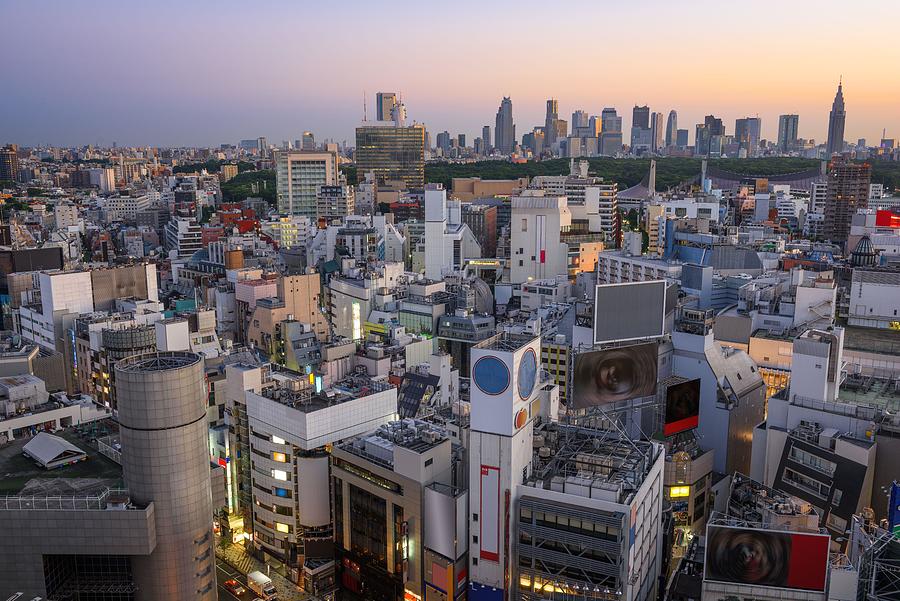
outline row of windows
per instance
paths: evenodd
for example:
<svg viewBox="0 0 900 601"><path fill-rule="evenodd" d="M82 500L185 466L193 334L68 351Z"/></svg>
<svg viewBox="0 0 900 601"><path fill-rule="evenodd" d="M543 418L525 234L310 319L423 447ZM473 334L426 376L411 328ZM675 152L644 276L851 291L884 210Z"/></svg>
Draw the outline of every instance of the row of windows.
<svg viewBox="0 0 900 601"><path fill-rule="evenodd" d="M791 459L799 463L829 476L833 476L836 470L836 463L830 461L801 449L796 446L792 446L789 453Z"/></svg>

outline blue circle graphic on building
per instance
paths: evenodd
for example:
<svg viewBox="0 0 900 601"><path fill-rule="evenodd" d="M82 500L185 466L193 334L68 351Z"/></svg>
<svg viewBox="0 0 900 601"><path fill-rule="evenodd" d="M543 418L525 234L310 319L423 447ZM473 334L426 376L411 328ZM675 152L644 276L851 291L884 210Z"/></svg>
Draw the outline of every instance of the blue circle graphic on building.
<svg viewBox="0 0 900 601"><path fill-rule="evenodd" d="M498 395L505 391L509 386L510 382L510 373L505 363L496 357L490 356L486 356L477 360L473 368L472 376L475 383L479 390L489 395Z"/></svg>
<svg viewBox="0 0 900 601"><path fill-rule="evenodd" d="M519 396L523 399L527 399L531 394L535 386L537 373L537 365L536 356L533 350L529 349L522 357L519 364L517 378L518 378L517 385Z"/></svg>

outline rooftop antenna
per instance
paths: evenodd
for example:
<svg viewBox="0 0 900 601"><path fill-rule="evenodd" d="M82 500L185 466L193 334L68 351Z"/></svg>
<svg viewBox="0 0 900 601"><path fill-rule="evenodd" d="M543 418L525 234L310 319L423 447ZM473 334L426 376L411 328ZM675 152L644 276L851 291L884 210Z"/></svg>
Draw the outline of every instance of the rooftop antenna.
<svg viewBox="0 0 900 601"><path fill-rule="evenodd" d="M367 120L367 113L366 98L366 94L364 90L363 92L363 101L364 117L363 121L366 122Z"/></svg>

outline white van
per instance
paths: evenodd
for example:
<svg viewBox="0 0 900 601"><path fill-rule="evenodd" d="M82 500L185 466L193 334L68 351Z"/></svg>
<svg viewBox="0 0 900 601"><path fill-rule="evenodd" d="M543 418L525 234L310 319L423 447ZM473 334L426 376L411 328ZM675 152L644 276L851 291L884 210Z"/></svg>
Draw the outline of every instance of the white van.
<svg viewBox="0 0 900 601"><path fill-rule="evenodd" d="M247 578L248 588L254 592L265 601L274 601L277 597L277 592L270 578L258 571L248 573Z"/></svg>

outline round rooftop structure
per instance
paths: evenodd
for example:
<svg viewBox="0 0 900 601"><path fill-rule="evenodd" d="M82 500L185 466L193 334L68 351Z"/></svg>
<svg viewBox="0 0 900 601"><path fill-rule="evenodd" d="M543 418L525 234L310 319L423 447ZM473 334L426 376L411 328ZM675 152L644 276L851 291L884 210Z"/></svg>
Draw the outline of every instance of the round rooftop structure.
<svg viewBox="0 0 900 601"><path fill-rule="evenodd" d="M123 372L150 372L183 369L201 361L202 357L197 353L178 351L166 351L132 356L117 362L116 369Z"/></svg>

